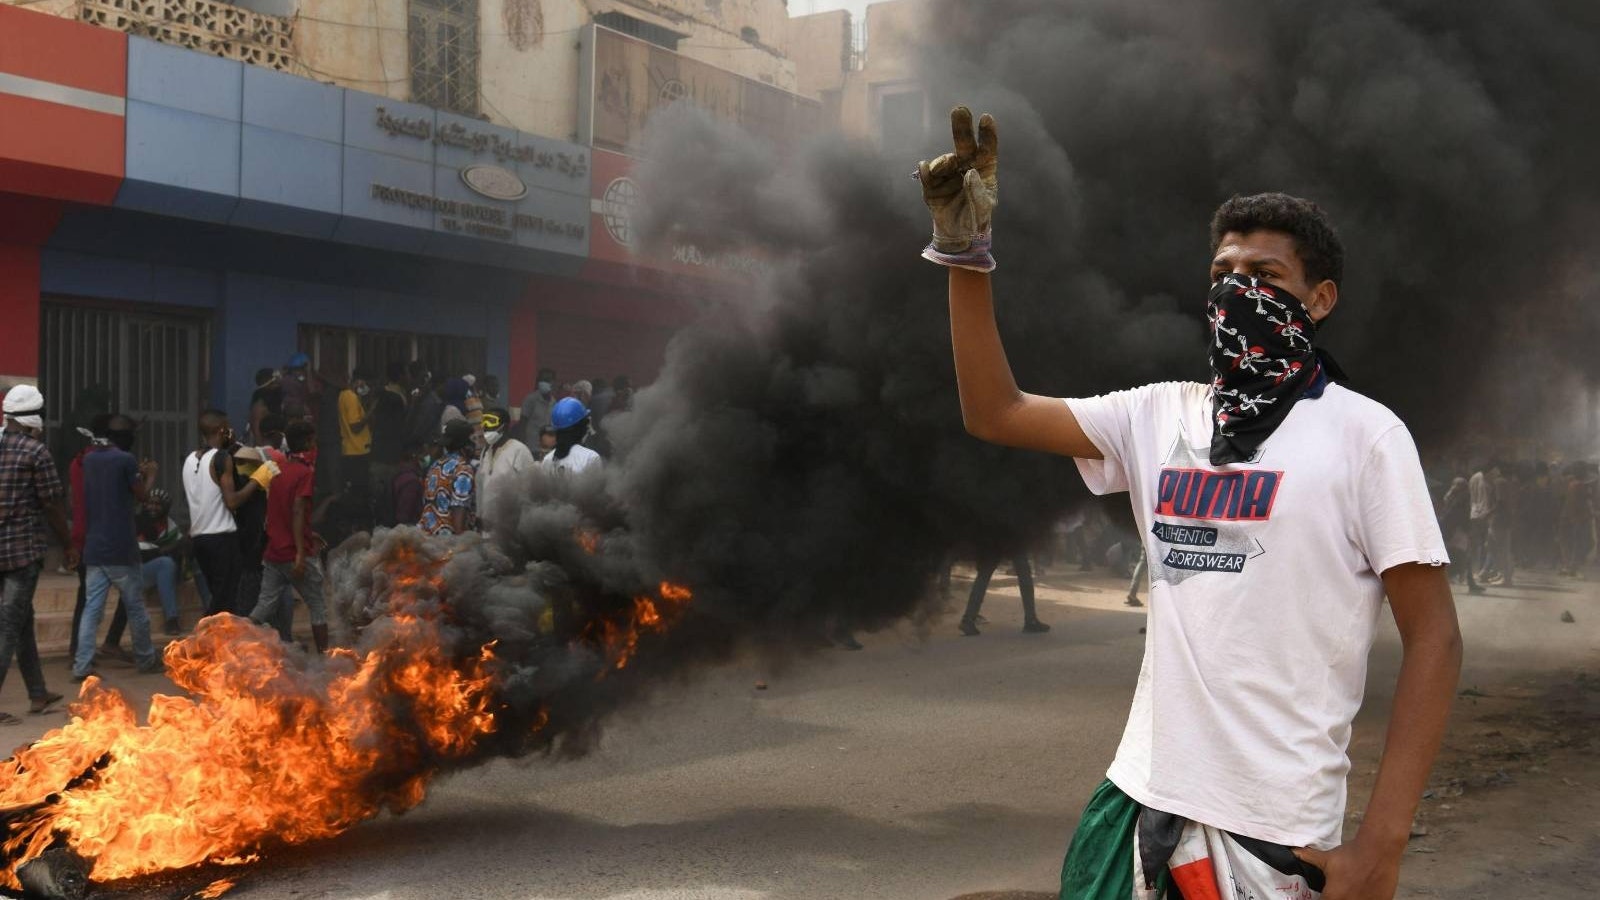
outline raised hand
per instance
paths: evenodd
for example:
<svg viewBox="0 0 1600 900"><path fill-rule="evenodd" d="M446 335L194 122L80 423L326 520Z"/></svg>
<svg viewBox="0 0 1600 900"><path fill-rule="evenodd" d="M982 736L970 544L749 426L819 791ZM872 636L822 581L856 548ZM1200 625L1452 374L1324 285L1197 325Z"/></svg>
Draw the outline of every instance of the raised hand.
<svg viewBox="0 0 1600 900"><path fill-rule="evenodd" d="M995 263L990 251L992 214L997 202L998 134L993 118L985 113L979 120L975 138L971 110L959 105L950 113L954 150L933 160L920 162L916 176L921 183L925 202L933 217L933 238L922 256L936 263L984 272L993 271Z"/></svg>

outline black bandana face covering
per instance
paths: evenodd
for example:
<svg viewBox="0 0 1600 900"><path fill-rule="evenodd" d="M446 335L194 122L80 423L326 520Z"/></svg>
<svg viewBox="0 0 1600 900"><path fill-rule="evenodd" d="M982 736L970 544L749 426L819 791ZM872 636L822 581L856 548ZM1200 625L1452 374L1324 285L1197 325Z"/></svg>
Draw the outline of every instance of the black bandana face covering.
<svg viewBox="0 0 1600 900"><path fill-rule="evenodd" d="M1208 314L1212 335L1210 362L1213 375L1213 435L1210 447L1210 462L1215 465L1249 461L1307 391L1313 397L1319 396L1326 381L1313 346L1315 324L1301 301L1288 292L1251 277L1228 274L1218 280L1208 295Z"/></svg>

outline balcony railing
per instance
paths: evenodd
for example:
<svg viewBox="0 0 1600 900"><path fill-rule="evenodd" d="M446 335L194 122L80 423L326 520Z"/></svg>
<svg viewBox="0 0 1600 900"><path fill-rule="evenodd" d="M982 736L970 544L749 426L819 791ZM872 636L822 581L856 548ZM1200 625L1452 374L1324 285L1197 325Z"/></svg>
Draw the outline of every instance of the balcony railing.
<svg viewBox="0 0 1600 900"><path fill-rule="evenodd" d="M166 43L278 70L289 69L294 62L293 21L287 18L262 14L227 3L210 0L80 0L80 19L89 23Z"/></svg>

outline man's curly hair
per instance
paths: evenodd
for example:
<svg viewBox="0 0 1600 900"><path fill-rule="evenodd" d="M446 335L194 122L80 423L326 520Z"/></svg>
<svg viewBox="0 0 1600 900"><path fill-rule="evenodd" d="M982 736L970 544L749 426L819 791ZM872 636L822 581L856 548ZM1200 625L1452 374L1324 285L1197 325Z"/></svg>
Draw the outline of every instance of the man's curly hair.
<svg viewBox="0 0 1600 900"><path fill-rule="evenodd" d="M1232 232L1246 234L1260 229L1286 233L1295 239L1300 260L1306 271L1307 280L1313 285L1330 279L1337 285L1342 281L1344 260L1342 242L1324 211L1315 202L1281 193L1273 192L1247 196L1235 195L1220 206L1214 214L1210 227L1211 249L1215 252L1225 234Z"/></svg>

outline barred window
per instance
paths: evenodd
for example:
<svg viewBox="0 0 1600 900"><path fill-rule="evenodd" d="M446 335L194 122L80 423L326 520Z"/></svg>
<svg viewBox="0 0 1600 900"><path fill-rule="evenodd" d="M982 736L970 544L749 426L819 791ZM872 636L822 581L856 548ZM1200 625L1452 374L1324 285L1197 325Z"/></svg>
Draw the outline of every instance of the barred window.
<svg viewBox="0 0 1600 900"><path fill-rule="evenodd" d="M409 0L409 22L408 26L412 101L418 103L475 116L479 110L478 0Z"/></svg>

